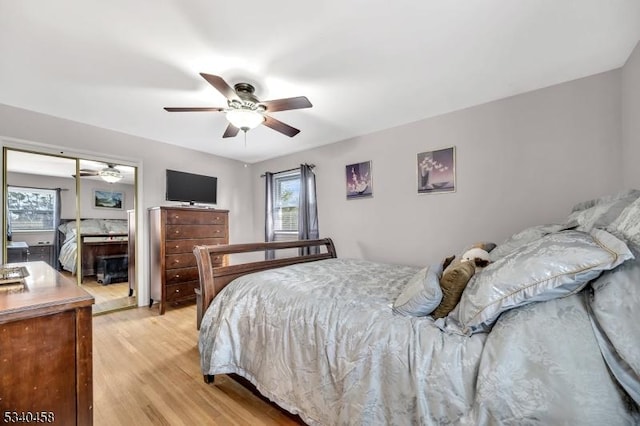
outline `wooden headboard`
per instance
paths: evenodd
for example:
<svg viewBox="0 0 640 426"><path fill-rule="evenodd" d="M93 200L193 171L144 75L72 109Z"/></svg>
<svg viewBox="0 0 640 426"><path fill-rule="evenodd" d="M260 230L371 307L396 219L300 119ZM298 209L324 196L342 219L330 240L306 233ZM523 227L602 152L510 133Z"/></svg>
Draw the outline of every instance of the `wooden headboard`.
<svg viewBox="0 0 640 426"><path fill-rule="evenodd" d="M234 279L247 274L285 266L337 257L335 247L331 238L313 240L302 240L286 242L272 242L220 245L195 246L193 252L196 257L199 274L200 289L196 289L197 297L197 328L199 329L203 314L217 294ZM231 254L297 248L326 246L327 253L310 254L284 258L245 263L227 266L223 262L223 266L214 267L212 257Z"/></svg>

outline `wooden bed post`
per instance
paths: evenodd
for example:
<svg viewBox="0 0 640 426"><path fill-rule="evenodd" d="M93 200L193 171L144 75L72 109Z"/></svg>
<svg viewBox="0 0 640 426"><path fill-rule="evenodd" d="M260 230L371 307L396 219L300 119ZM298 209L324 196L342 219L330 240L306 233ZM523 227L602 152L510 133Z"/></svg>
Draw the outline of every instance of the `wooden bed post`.
<svg viewBox="0 0 640 426"><path fill-rule="evenodd" d="M234 279L246 274L295 264L333 258L337 257L335 246L330 238L314 240L303 240L283 242L273 242L221 245L194 246L193 252L196 257L199 274L199 287L196 291L197 299L197 328L200 329L202 317L213 299L222 289ZM245 263L227 266L213 267L212 256L222 256L230 254L262 251L309 247L321 247L326 246L326 253L313 254Z"/></svg>

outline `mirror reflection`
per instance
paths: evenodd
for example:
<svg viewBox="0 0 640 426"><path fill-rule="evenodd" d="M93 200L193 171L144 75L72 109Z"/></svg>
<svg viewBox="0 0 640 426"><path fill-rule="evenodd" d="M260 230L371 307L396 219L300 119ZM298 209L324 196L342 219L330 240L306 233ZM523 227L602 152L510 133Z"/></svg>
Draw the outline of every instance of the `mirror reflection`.
<svg viewBox="0 0 640 426"><path fill-rule="evenodd" d="M135 266L133 256L135 220L135 167L12 150L6 150L6 238L6 263L43 261L80 284L95 297L94 314L135 305ZM79 181L76 185L76 173Z"/></svg>

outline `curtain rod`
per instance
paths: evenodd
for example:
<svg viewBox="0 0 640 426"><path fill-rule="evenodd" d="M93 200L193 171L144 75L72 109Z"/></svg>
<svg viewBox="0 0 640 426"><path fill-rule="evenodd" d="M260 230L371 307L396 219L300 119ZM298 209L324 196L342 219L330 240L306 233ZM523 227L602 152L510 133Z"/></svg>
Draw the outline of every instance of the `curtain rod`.
<svg viewBox="0 0 640 426"><path fill-rule="evenodd" d="M300 168L298 167L294 168L293 168L276 172L273 173L275 174L284 173L292 171L297 170ZM305 166L306 165L313 169L316 166L313 164L306 164L305 162ZM265 174L263 174L259 176L261 177L265 177Z"/></svg>

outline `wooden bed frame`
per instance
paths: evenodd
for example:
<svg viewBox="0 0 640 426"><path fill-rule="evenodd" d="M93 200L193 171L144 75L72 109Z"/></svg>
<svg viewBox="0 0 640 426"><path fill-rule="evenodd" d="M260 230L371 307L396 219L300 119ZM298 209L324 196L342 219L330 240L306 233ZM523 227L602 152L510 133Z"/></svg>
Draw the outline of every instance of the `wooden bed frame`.
<svg viewBox="0 0 640 426"><path fill-rule="evenodd" d="M197 297L197 329L200 329L202 316L216 295L235 278L251 273L295 264L315 261L337 257L335 247L331 238L313 240L301 240L286 242L275 242L217 245L195 246L193 252L196 258L199 272L199 287L195 290ZM214 267L213 257L230 254L298 248L317 247L326 246L327 253L299 255L283 258L251 262L225 266L227 262L223 262L223 266ZM204 375L204 383L213 383L214 375Z"/></svg>
<svg viewBox="0 0 640 426"><path fill-rule="evenodd" d="M337 257L335 247L331 239L327 239L293 241L219 245L194 246L193 252L197 261L199 276L199 289L196 289L197 297L197 328L200 328L202 316L215 296L228 284L234 279L246 274L294 264L333 258ZM223 266L214 267L212 257L231 254L298 248L317 247L326 246L327 253L311 254L225 266L227 262L223 262Z"/></svg>
<svg viewBox="0 0 640 426"><path fill-rule="evenodd" d="M80 246L82 260L81 267L82 274L81 283L86 276L97 275L96 265L98 256L124 255L128 255L128 241L122 241L118 240L110 241L85 241L85 237L117 237L128 236L128 233L103 233L99 234L93 233L87 233L81 234L80 242ZM63 244L65 236L62 232L58 230L59 234L59 240L58 254ZM61 223L75 221L75 219L61 219ZM94 218L84 218L80 220L93 219Z"/></svg>

